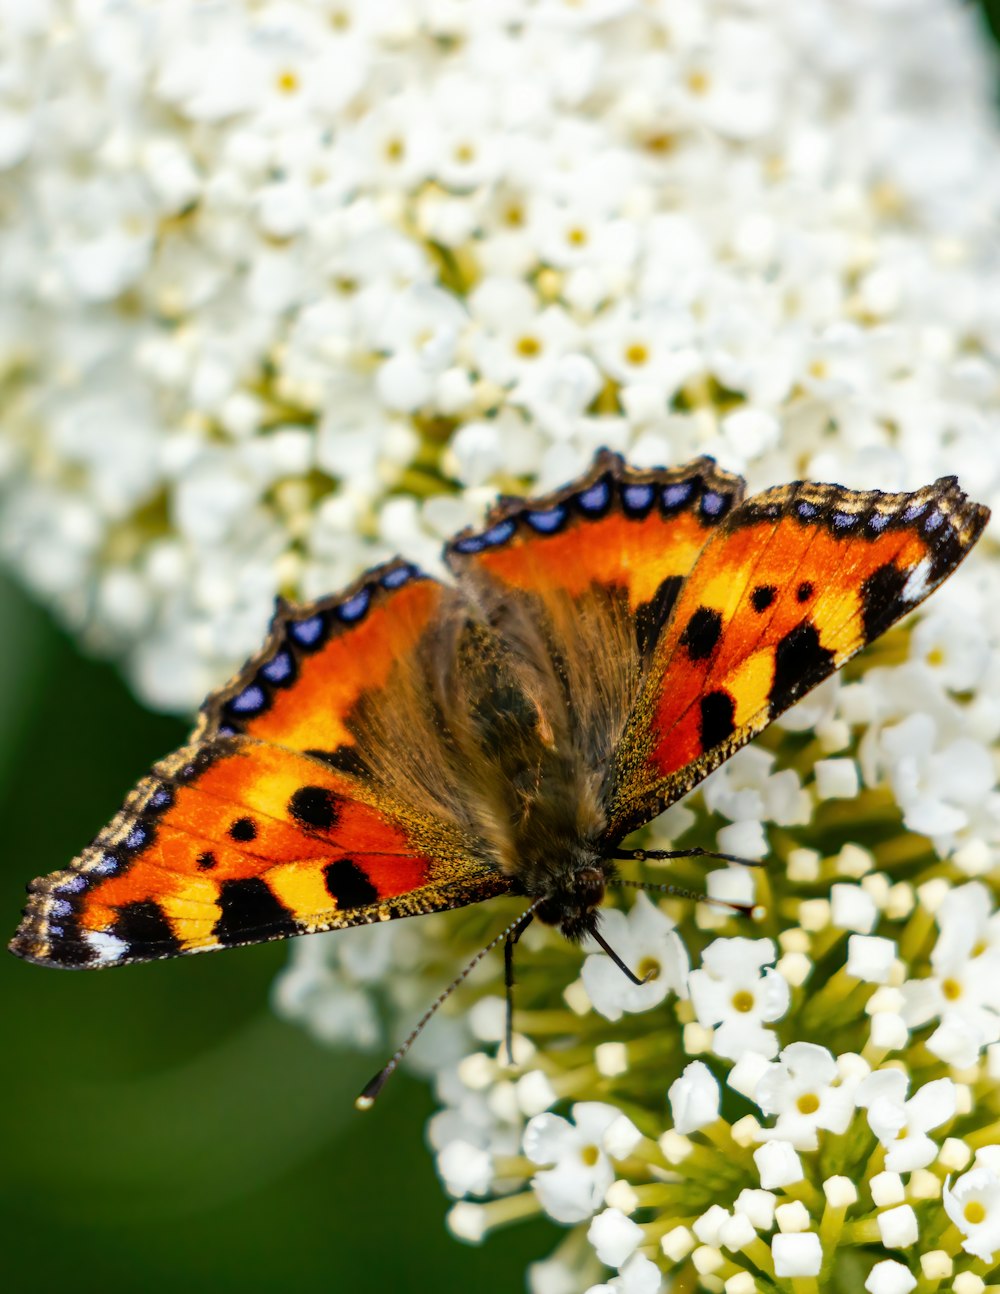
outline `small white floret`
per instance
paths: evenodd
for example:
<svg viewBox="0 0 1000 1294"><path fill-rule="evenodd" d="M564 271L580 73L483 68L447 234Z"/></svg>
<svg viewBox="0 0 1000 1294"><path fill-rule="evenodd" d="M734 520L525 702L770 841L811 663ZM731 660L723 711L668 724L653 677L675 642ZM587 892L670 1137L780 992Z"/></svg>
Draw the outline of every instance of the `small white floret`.
<svg viewBox="0 0 1000 1294"><path fill-rule="evenodd" d="M761 1185L766 1190L776 1189L795 1184L803 1179L804 1173L800 1157L790 1142L780 1140L772 1140L758 1147L752 1154L760 1175Z"/></svg>
<svg viewBox="0 0 1000 1294"><path fill-rule="evenodd" d="M875 1264L871 1270L865 1283L865 1290L872 1294L907 1294L915 1288L917 1281L907 1266L893 1260L884 1260Z"/></svg>
<svg viewBox="0 0 1000 1294"><path fill-rule="evenodd" d="M848 944L847 973L864 982L884 984L888 981L896 954L896 945L893 940L881 937L855 934L850 937Z"/></svg>
<svg viewBox="0 0 1000 1294"><path fill-rule="evenodd" d="M916 1243L919 1238L919 1228L917 1218L912 1206L903 1204L880 1213L877 1220L882 1243L889 1248L906 1248Z"/></svg>
<svg viewBox="0 0 1000 1294"><path fill-rule="evenodd" d="M858 768L854 760L846 758L819 760L815 765L816 790L821 800L852 798L856 797L860 787Z"/></svg>
<svg viewBox="0 0 1000 1294"><path fill-rule="evenodd" d="M802 1277L814 1277L819 1274L822 1263L822 1248L818 1236L813 1231L793 1234L779 1234L774 1237L771 1244L774 1263L775 1275L783 1278Z"/></svg>

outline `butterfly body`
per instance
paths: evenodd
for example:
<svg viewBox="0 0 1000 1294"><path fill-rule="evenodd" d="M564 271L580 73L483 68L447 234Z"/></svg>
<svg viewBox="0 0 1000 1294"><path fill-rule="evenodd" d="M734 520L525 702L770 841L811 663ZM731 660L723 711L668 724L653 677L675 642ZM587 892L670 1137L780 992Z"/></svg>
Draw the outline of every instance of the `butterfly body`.
<svg viewBox="0 0 1000 1294"><path fill-rule="evenodd" d="M935 589L979 538L989 514L947 478L908 494L860 492L802 481L743 500L743 481L704 458L670 469L635 469L603 450L582 478L541 499L501 499L482 529L462 531L445 549L453 583L427 578L402 558L377 566L341 593L301 607L280 603L265 645L232 682L208 698L189 746L162 760L134 790L115 819L68 868L35 881L12 951L40 964L67 967L109 966L441 910L505 894L528 896L538 917L575 939L594 929L619 844Z"/></svg>

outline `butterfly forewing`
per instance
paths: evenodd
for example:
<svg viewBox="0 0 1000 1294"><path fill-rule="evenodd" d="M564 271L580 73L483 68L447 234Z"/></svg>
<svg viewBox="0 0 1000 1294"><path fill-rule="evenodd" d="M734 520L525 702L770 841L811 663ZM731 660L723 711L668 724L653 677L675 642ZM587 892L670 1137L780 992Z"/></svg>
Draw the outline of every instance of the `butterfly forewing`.
<svg viewBox="0 0 1000 1294"><path fill-rule="evenodd" d="M100 966L211 949L463 905L510 889L475 829L460 776L447 756L432 757L438 737L431 700L437 655L449 650L451 624L463 606L459 595L401 562L375 570L343 595L296 609L279 608L267 644L232 683L208 700L191 746L165 759L129 798L120 815L68 869L33 883L26 915L12 947L19 955L51 965Z"/></svg>
<svg viewBox="0 0 1000 1294"><path fill-rule="evenodd" d="M669 624L661 636L616 758L616 786L610 810L610 837L619 839L683 794L778 715L925 598L955 568L978 538L990 513L966 498L953 478L946 478L908 495L850 491L839 486L798 483L769 490L746 501L709 538L676 601Z"/></svg>

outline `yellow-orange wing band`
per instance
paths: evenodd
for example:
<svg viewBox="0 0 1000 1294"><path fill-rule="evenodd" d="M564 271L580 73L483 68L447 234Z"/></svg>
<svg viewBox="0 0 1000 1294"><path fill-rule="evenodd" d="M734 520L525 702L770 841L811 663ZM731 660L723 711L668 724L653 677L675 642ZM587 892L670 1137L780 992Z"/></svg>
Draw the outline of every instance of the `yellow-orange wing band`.
<svg viewBox="0 0 1000 1294"><path fill-rule="evenodd" d="M650 819L702 779L778 715L925 598L954 570L980 536L990 512L965 497L952 476L912 493L855 492L833 484L795 483L757 494L732 511L707 541L674 606L615 757L615 784L609 812L608 841L616 841Z"/></svg>

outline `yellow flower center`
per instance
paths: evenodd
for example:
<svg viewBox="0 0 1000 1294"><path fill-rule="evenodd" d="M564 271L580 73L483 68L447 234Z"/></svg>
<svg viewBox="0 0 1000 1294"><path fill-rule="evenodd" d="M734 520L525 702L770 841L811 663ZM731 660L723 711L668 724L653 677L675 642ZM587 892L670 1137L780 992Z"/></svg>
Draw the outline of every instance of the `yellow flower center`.
<svg viewBox="0 0 1000 1294"><path fill-rule="evenodd" d="M691 93L697 95L704 95L708 90L710 86L710 79L706 72L700 71L692 71L687 78L687 86Z"/></svg>
<svg viewBox="0 0 1000 1294"><path fill-rule="evenodd" d="M627 363L636 366L644 365L649 359L649 352L646 346L641 343L632 343L625 349L624 356Z"/></svg>
<svg viewBox="0 0 1000 1294"><path fill-rule="evenodd" d="M661 966L659 961L652 957L645 957L639 962L636 972L640 978L652 981L658 979L661 973Z"/></svg>
<svg viewBox="0 0 1000 1294"><path fill-rule="evenodd" d="M592 1167L597 1164L600 1156L600 1152L597 1146L592 1144L584 1146L581 1150L580 1156L584 1165L588 1167Z"/></svg>
<svg viewBox="0 0 1000 1294"><path fill-rule="evenodd" d="M279 74L276 81L276 86L279 91L284 94L292 94L298 91L300 84L298 75L292 70L286 69Z"/></svg>
<svg viewBox="0 0 1000 1294"><path fill-rule="evenodd" d="M804 1115L810 1115L815 1113L819 1109L820 1103L818 1096L814 1093L808 1092L800 1095L797 1101L797 1107L800 1113Z"/></svg>
<svg viewBox="0 0 1000 1294"><path fill-rule="evenodd" d="M537 338L530 335L524 335L517 339L515 347L518 354L524 358L534 358L538 356L542 349L541 343Z"/></svg>
<svg viewBox="0 0 1000 1294"><path fill-rule="evenodd" d="M384 148L384 154L387 160L393 162L399 162L405 155L405 144L397 136L386 141Z"/></svg>
<svg viewBox="0 0 1000 1294"><path fill-rule="evenodd" d="M742 1013L748 1013L754 1009L755 1001L753 994L747 990L740 990L734 994L731 1000L731 1004L736 1011Z"/></svg>
<svg viewBox="0 0 1000 1294"><path fill-rule="evenodd" d="M940 666L944 663L945 657L943 650L940 648L934 648L927 653L925 659L928 664L934 667Z"/></svg>
<svg viewBox="0 0 1000 1294"><path fill-rule="evenodd" d="M462 164L466 164L472 162L475 157L475 151L471 144L465 143L461 143L454 149L453 156L455 161Z"/></svg>
<svg viewBox="0 0 1000 1294"><path fill-rule="evenodd" d="M962 987L960 983L952 978L946 978L941 985L943 996L949 1001L957 1001L962 995Z"/></svg>
<svg viewBox="0 0 1000 1294"><path fill-rule="evenodd" d="M587 231L579 227L571 227L566 234L566 239L569 244L575 247L581 247L586 245L588 241Z"/></svg>
<svg viewBox="0 0 1000 1294"><path fill-rule="evenodd" d="M979 1200L973 1200L966 1204L963 1211L963 1215L966 1221L972 1225L978 1225L983 1222L986 1216L986 1211L984 1206Z"/></svg>

